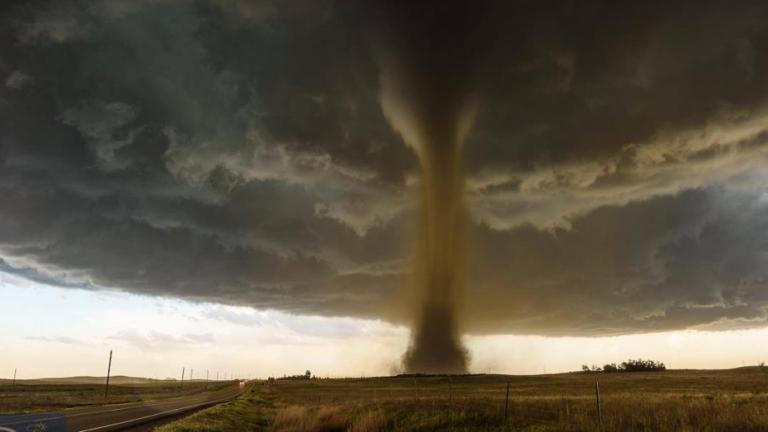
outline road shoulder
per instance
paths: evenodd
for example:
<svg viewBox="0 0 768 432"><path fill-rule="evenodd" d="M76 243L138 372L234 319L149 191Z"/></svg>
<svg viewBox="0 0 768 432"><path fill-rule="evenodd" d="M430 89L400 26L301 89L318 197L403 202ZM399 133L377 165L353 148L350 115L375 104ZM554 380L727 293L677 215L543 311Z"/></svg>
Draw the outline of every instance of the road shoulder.
<svg viewBox="0 0 768 432"><path fill-rule="evenodd" d="M156 429L157 432L188 432L204 430L210 432L240 430L261 431L267 429L272 411L272 400L271 395L264 391L265 386L253 384L244 393L233 400L198 412L182 419L162 426Z"/></svg>

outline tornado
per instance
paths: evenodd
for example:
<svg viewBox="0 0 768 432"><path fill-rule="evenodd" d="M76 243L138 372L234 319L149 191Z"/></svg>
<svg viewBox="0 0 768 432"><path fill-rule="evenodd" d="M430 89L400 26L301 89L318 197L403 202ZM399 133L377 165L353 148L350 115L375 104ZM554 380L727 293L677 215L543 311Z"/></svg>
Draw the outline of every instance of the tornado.
<svg viewBox="0 0 768 432"><path fill-rule="evenodd" d="M482 13L468 2L407 2L391 1L382 9L380 19L384 34L378 55L380 70L380 100L383 111L390 124L415 151L419 161L420 175L418 215L409 288L413 291L415 302L410 345L403 358L403 368L409 373L459 374L468 372L468 353L461 340L461 302L464 290L468 248L466 236L467 213L464 196L463 142L472 125L477 104L477 89L478 55L482 50Z"/></svg>

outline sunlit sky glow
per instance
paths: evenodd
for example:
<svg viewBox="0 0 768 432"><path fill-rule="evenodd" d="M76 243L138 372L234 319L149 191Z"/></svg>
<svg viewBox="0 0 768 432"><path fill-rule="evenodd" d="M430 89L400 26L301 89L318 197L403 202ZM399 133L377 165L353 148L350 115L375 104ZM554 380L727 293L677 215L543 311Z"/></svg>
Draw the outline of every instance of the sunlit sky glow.
<svg viewBox="0 0 768 432"><path fill-rule="evenodd" d="M11 299L0 318L0 352L0 378L9 377L17 367L20 379L60 376L103 376L108 350L114 349L113 374L157 378L180 377L182 367L194 370L195 377L203 379L207 368L212 380L217 374L233 373L238 376L264 377L300 373L307 369L320 376L362 376L387 375L396 372L408 340L408 330L378 321L289 315L284 313L111 292L56 288L2 275L0 285L4 296ZM639 357L657 359L674 368L725 368L756 364L768 358L768 329L713 332L685 331L593 338L495 335L491 336L469 336L464 339L472 353L471 371L477 373L537 374L578 370L582 364L597 365Z"/></svg>

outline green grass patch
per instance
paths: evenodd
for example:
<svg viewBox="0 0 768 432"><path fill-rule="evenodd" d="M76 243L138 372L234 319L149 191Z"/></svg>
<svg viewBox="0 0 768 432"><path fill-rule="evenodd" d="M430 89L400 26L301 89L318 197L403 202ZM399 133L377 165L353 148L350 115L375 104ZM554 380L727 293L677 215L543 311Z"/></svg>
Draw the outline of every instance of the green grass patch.
<svg viewBox="0 0 768 432"><path fill-rule="evenodd" d="M0 415L7 415L36 412L53 412L71 408L99 405L127 403L134 402L151 402L170 398L188 396L213 391L217 391L235 385L234 381L220 382L201 382L181 383L173 381L149 381L142 383L130 383L110 385L109 396L104 398L104 385L88 383L80 384L63 382L59 383L29 380L15 385L8 383L0 384Z"/></svg>
<svg viewBox="0 0 768 432"><path fill-rule="evenodd" d="M270 418L271 399L261 390L261 386L252 385L241 395L232 401L203 410L183 419L157 428L156 432L181 432L198 431L207 432L230 431L263 431L267 428Z"/></svg>

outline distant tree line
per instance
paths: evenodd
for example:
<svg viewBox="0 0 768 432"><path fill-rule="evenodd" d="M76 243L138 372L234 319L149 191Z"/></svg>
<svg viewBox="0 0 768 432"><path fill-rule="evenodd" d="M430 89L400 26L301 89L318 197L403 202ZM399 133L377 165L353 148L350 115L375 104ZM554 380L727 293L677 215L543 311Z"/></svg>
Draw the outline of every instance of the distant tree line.
<svg viewBox="0 0 768 432"><path fill-rule="evenodd" d="M666 371L666 366L661 362L651 360L637 359L631 359L618 364L614 363L606 364L601 368L597 366L593 365L591 367L587 365L582 365L582 372L603 372L608 373L631 372Z"/></svg>
<svg viewBox="0 0 768 432"><path fill-rule="evenodd" d="M269 381L278 380L309 380L313 378L311 372L312 371L307 370L304 374L298 375L285 376L277 378L269 377L268 379Z"/></svg>

